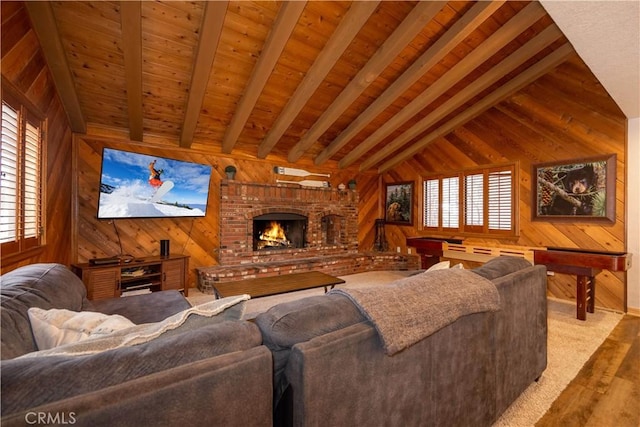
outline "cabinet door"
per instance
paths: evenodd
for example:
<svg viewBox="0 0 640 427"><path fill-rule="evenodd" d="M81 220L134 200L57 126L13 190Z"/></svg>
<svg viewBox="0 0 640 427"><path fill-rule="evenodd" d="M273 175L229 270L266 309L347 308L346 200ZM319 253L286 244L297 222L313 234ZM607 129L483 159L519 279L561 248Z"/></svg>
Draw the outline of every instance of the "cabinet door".
<svg viewBox="0 0 640 427"><path fill-rule="evenodd" d="M171 260L163 261L162 266L163 277L162 284L162 290L166 290L173 289L180 290L184 288L185 278L185 259L178 259L176 260Z"/></svg>
<svg viewBox="0 0 640 427"><path fill-rule="evenodd" d="M87 287L88 299L93 300L117 297L120 295L119 285L120 279L120 268L102 268L104 269L88 270L84 272L85 277L84 281Z"/></svg>

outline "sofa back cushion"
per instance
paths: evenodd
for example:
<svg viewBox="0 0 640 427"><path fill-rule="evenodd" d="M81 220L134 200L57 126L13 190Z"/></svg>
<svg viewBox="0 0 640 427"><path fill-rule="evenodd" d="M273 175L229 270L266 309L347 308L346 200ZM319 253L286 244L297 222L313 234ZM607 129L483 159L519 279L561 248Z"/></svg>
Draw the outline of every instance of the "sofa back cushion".
<svg viewBox="0 0 640 427"><path fill-rule="evenodd" d="M294 345L366 320L353 303L346 297L342 295L322 295L308 297L301 299L279 304L258 315L255 320L262 334L263 342L272 352L274 360L274 404L278 401L287 386L284 376L284 372L291 350Z"/></svg>
<svg viewBox="0 0 640 427"><path fill-rule="evenodd" d="M528 261L522 258L509 256L499 256L488 261L481 266L472 270L475 273L489 280L493 280L523 269L530 267L532 264Z"/></svg>
<svg viewBox="0 0 640 427"><path fill-rule="evenodd" d="M365 320L358 310L349 299L341 295L319 295L279 304L258 315L255 320L262 333L265 345L277 349L290 348L297 343L306 341L314 337L328 333Z"/></svg>
<svg viewBox="0 0 640 427"><path fill-rule="evenodd" d="M1 334L0 359L10 359L37 350L37 346L33 337L28 314L28 308L35 307L46 310L54 308L80 311L86 303L86 289L82 281L66 267L59 264L42 264L28 265L2 275L0 282L0 320L2 328Z"/></svg>
<svg viewBox="0 0 640 427"><path fill-rule="evenodd" d="M243 321L225 321L174 334L170 334L142 344L110 350L91 355L79 356L62 356L23 357L1 361L0 378L2 389L1 412L3 416L52 402L92 392L176 367L205 359L243 351L260 346L261 338L258 328L253 324ZM138 392L152 393L151 388ZM198 390L206 394L209 390Z"/></svg>

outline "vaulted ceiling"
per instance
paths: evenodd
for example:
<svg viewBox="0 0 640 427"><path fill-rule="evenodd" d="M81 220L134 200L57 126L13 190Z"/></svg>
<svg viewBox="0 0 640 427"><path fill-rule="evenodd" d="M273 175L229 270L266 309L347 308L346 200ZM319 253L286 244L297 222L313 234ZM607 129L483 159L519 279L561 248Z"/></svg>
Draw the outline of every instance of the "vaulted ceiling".
<svg viewBox="0 0 640 427"><path fill-rule="evenodd" d="M363 170L385 171L425 149L429 144L540 77L576 53L539 2L408 2L402 1L188 2L116 1L74 2L25 2L74 132L85 133L105 128L125 132L128 138L144 143L172 145L214 153L249 156L264 159L277 156L295 163L302 159L321 165L331 160L342 168L354 165Z"/></svg>

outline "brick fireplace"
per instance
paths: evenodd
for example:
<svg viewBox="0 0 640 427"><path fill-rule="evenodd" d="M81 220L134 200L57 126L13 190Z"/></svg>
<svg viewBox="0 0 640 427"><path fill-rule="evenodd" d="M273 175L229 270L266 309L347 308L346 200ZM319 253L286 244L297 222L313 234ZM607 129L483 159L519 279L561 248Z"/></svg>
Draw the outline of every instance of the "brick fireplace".
<svg viewBox="0 0 640 427"><path fill-rule="evenodd" d="M221 265L227 266L270 262L298 258L349 253L356 253L358 249L357 221L358 217L358 195L356 191L342 191L331 189L306 188L285 184L274 185L270 184L244 183L233 181L223 181L221 185L220 202L220 244L219 261ZM306 224L303 239L299 247L284 248L276 251L255 249L255 232L254 228L259 221L286 220L295 221L306 217Z"/></svg>
<svg viewBox="0 0 640 427"><path fill-rule="evenodd" d="M419 257L390 253L363 253L358 251L358 193L354 190L342 190L327 188L310 188L287 184L264 184L222 180L220 189L220 245L218 257L219 265L198 269L198 287L204 292L211 293L216 282L236 280L315 270L334 275L345 275L369 270L394 269L419 269ZM286 232L268 243L259 242L259 237L272 222L278 223Z"/></svg>

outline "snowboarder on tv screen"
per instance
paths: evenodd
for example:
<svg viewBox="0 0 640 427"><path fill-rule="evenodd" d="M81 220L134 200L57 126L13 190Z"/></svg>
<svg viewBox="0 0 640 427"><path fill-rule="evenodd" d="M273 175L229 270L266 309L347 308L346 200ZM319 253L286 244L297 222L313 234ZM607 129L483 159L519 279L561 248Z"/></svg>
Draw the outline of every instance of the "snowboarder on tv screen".
<svg viewBox="0 0 640 427"><path fill-rule="evenodd" d="M161 175L164 171L161 169L159 170L155 169L155 166L156 160L153 160L148 166L150 173L149 179L149 183L154 189L158 189L163 183L160 177Z"/></svg>

